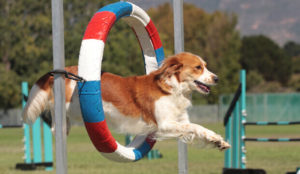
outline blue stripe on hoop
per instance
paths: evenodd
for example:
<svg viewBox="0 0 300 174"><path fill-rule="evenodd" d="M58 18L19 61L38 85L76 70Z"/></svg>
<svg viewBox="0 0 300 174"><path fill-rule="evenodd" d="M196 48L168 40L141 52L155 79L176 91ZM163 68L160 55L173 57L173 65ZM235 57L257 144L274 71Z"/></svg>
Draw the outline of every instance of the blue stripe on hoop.
<svg viewBox="0 0 300 174"><path fill-rule="evenodd" d="M116 16L116 21L122 17L125 16L129 16L131 14L132 10L132 5L130 3L124 2L119 2L111 4L110 4L98 10L97 12L108 11L114 13Z"/></svg>
<svg viewBox="0 0 300 174"><path fill-rule="evenodd" d="M101 92L100 81L88 81L86 82L78 82L78 88L79 94L80 106L82 114L84 121L90 123L94 123L102 121L105 119L103 109L101 96Z"/></svg>
<svg viewBox="0 0 300 174"><path fill-rule="evenodd" d="M133 151L135 155L135 161L136 161L142 158L147 153L151 150L151 146L145 141L139 148L133 150Z"/></svg>
<svg viewBox="0 0 300 174"><path fill-rule="evenodd" d="M0 123L0 128L2 128L2 125Z"/></svg>
<svg viewBox="0 0 300 174"><path fill-rule="evenodd" d="M156 58L158 65L159 67L161 65L164 59L165 55L164 56L164 51L163 47L161 47L155 50Z"/></svg>

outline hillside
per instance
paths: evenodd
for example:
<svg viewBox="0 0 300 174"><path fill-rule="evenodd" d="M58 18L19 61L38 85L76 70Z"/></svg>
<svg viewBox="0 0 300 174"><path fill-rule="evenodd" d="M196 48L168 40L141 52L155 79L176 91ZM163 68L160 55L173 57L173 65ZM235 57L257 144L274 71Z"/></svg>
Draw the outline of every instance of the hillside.
<svg viewBox="0 0 300 174"><path fill-rule="evenodd" d="M240 31L242 35L246 35L263 34L268 36L274 40L281 45L290 40L300 43L300 0L253 0L249 1L241 0L184 0L184 2L193 4L204 9L209 12L217 10L227 11L229 13L236 13L238 16L239 22L237 27ZM160 4L167 2L171 3L171 0L130 0L144 9L148 9L152 7L155 7Z"/></svg>

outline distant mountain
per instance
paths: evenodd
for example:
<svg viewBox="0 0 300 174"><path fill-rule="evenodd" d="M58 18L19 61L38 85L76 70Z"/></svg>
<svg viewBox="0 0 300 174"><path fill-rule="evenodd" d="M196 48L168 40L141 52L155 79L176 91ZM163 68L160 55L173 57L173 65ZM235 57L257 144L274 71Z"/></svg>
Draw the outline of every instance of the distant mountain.
<svg viewBox="0 0 300 174"><path fill-rule="evenodd" d="M263 34L268 36L281 45L290 40L300 43L300 0L184 0L184 2L194 4L199 7L204 9L209 12L217 10L225 11L229 13L237 13L239 21L238 24L237 29L239 29L242 35L252 35ZM172 3L172 0L128 0L145 9L158 6L160 4L167 2Z"/></svg>

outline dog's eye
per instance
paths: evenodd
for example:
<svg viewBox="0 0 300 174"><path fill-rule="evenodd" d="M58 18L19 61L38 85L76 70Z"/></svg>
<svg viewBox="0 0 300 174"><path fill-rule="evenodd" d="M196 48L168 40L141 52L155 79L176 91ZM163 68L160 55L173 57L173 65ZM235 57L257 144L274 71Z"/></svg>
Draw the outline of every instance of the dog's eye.
<svg viewBox="0 0 300 174"><path fill-rule="evenodd" d="M195 68L199 70L203 69L202 68L200 65L195 67Z"/></svg>

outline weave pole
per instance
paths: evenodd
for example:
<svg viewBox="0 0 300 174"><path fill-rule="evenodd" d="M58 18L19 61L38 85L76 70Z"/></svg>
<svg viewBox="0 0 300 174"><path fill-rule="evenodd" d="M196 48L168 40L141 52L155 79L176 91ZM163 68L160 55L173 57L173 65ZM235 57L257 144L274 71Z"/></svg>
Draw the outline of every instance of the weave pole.
<svg viewBox="0 0 300 174"><path fill-rule="evenodd" d="M246 127L242 124L247 121L246 120L247 113L246 108L246 70L242 69L240 72L240 78L241 90L240 105L239 122L240 122L239 126L240 130L239 131L240 137L239 142L240 140L239 157L239 164L240 168L245 169L246 167L246 148L244 139L246 135L245 128Z"/></svg>
<svg viewBox="0 0 300 174"><path fill-rule="evenodd" d="M56 160L56 174L67 174L67 159L66 136L66 119L65 96L65 81L62 74L54 74L54 104L55 126L55 138ZM53 47L53 69L64 69L65 65L64 54L64 34L63 11L63 0L51 0L52 10L52 25Z"/></svg>
<svg viewBox="0 0 300 174"><path fill-rule="evenodd" d="M245 137L245 128L243 123L246 122L246 71L241 69L240 74L240 84L227 111L224 118L224 124L226 128L226 141L230 142L232 148L225 150L225 157L224 166L226 170L231 168L240 169L246 169L246 152L244 139Z"/></svg>
<svg viewBox="0 0 300 174"><path fill-rule="evenodd" d="M174 49L175 54L177 54L184 51L184 36L183 17L183 0L173 0L173 11L174 31ZM180 140L178 140L178 173L181 174L187 174L188 172L187 150L187 145Z"/></svg>
<svg viewBox="0 0 300 174"><path fill-rule="evenodd" d="M31 159L30 144L30 126L28 124L24 123L23 122L24 130L24 150L25 154L24 158L25 156L24 162L27 164L31 163ZM22 108L24 108L26 104L25 96L26 98L28 95L28 83L26 82L22 82Z"/></svg>

